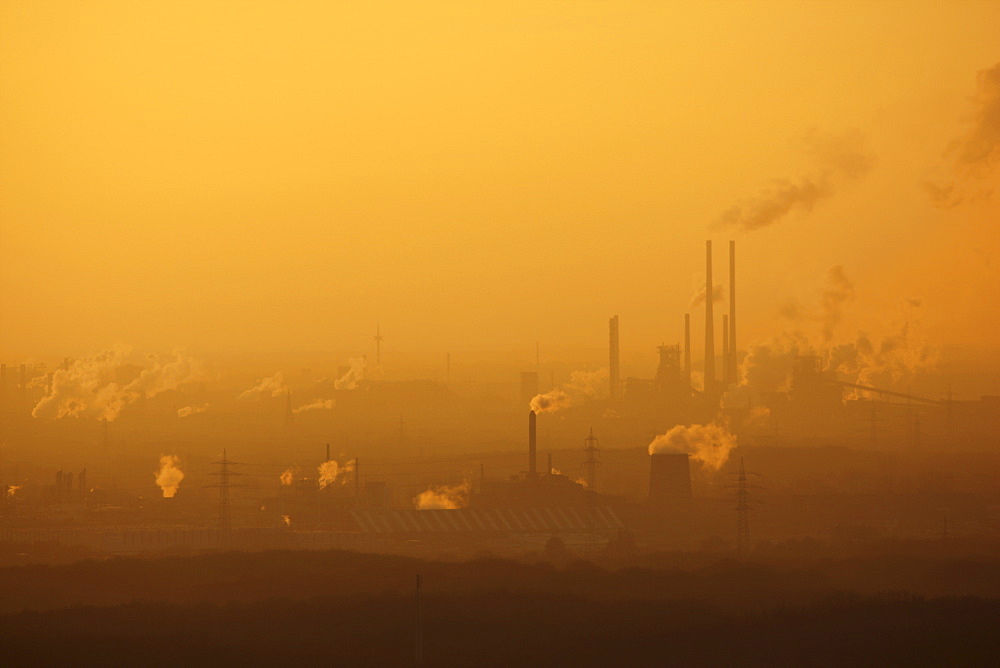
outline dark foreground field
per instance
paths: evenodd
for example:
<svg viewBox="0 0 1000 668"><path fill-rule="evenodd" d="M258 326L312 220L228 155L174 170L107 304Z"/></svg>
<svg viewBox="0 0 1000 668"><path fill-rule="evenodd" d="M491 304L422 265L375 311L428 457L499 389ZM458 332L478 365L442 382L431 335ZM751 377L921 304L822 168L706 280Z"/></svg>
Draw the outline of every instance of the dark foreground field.
<svg viewBox="0 0 1000 668"><path fill-rule="evenodd" d="M1000 560L989 556L936 557L886 556L823 561L806 564L744 564L727 561L692 566L689 558L644 558L642 564L526 563L489 559L460 563L426 562L406 558L338 552L270 552L148 559L122 559L0 569L0 665L49 665L332 664L407 665L414 663L414 575L423 574L423 654L426 665L995 665L1000 652Z"/></svg>

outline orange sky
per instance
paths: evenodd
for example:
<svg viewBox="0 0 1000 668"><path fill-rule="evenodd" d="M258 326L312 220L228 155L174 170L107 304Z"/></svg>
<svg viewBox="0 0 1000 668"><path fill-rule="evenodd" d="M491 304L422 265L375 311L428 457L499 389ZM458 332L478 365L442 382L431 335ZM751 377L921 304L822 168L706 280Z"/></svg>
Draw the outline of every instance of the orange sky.
<svg viewBox="0 0 1000 668"><path fill-rule="evenodd" d="M608 315L618 313L627 345L647 346L678 339L707 237L717 240L717 281L724 282L726 240L739 241L741 344L787 326L774 316L788 299L817 304L830 267L840 264L857 286L840 331L879 330L904 298L920 299L919 319L933 344L996 347L1000 313L994 302L1000 277L997 197L936 209L921 183L956 181L967 195L997 187L1000 173L996 160L985 159L973 176L957 173L952 145L976 129L977 74L1000 62L1000 3L731 3L617 2L484 3L8 2L0 5L0 349L4 355L77 355L121 341L146 349L180 346L203 352L367 348L376 317L398 348L456 350L468 346L603 343ZM802 148L809 135L857 138L871 168L855 179L833 173L829 196L756 232L711 229L725 211L759 195L777 179L800 180L824 171Z"/></svg>

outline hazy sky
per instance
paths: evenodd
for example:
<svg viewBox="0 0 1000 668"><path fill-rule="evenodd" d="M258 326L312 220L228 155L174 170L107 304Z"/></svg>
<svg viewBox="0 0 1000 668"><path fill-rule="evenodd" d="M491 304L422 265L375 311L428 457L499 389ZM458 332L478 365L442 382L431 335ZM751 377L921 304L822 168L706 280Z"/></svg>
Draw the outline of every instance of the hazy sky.
<svg viewBox="0 0 1000 668"><path fill-rule="evenodd" d="M989 117L990 78L976 75L1000 64L1000 2L735 3L619 2L479 3L7 2L0 7L0 348L7 355L81 354L120 341L148 349L182 345L199 352L369 348L376 317L394 347L448 350L544 342L601 343L611 314L621 315L623 344L640 347L678 339L708 238L716 240L716 281L726 283L726 241L735 237L739 247L741 344L788 325L775 316L789 300L818 305L831 267L841 265L856 289L839 332L880 329L907 298L922 300L917 315L934 344L996 346L1000 203L982 194L999 185L1000 117ZM724 213L771 190L817 196L810 211L803 205L756 231L712 228ZM955 184L948 207L935 206L924 183ZM986 148L986 157L967 155L972 141Z"/></svg>

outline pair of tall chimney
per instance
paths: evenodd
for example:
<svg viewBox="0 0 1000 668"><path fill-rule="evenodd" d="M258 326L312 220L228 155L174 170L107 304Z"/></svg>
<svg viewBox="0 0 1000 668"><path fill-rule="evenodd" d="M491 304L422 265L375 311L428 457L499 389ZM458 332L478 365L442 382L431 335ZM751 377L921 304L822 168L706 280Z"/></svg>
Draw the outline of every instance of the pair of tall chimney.
<svg viewBox="0 0 1000 668"><path fill-rule="evenodd" d="M723 318L724 338L722 386L737 383L736 322L735 299L736 286L735 279L735 241L729 241L730 260L729 315ZM704 387L706 391L716 390L718 383L715 367L714 323L714 301L712 275L712 243L709 239L706 243L706 311ZM688 322L686 317L686 341L689 341Z"/></svg>

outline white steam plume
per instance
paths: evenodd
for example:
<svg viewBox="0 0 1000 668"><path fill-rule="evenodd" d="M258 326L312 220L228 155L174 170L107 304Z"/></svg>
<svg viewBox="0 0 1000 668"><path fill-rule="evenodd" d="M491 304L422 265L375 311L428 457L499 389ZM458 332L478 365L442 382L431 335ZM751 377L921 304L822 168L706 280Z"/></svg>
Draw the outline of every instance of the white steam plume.
<svg viewBox="0 0 1000 668"><path fill-rule="evenodd" d="M367 370L367 360L362 356L361 358L353 358L349 359L349 369L333 383L336 390L349 390L356 389L359 383L365 378Z"/></svg>
<svg viewBox="0 0 1000 668"><path fill-rule="evenodd" d="M277 371L273 376L259 379L257 380L255 385L241 393L237 399L251 399L265 396L278 397L284 395L288 390L282 371Z"/></svg>
<svg viewBox="0 0 1000 668"><path fill-rule="evenodd" d="M184 418L189 416L206 412L210 408L208 403L198 406L184 406L177 410L177 414L179 418Z"/></svg>
<svg viewBox="0 0 1000 668"><path fill-rule="evenodd" d="M701 463L704 468L716 471L722 467L728 459L731 450L736 447L736 437L725 428L715 424L702 425L696 424L687 427L679 424L662 435L655 437L648 447L649 455L665 453L685 453Z"/></svg>
<svg viewBox="0 0 1000 668"><path fill-rule="evenodd" d="M422 492L413 499L416 508L421 510L430 509L458 509L467 506L471 483L467 479L460 484L435 486Z"/></svg>
<svg viewBox="0 0 1000 668"><path fill-rule="evenodd" d="M304 412L318 410L330 410L334 408L336 403L334 399L317 399L311 403L300 406L292 410L293 414L298 414Z"/></svg>
<svg viewBox="0 0 1000 668"><path fill-rule="evenodd" d="M321 464L318 468L320 489L323 489L337 481L340 477L340 483L344 485L347 481L346 474L354 471L355 464L353 460L347 462L344 466L340 466L336 460L330 460Z"/></svg>
<svg viewBox="0 0 1000 668"><path fill-rule="evenodd" d="M162 392L175 389L187 383L204 380L206 375L201 363L193 359L182 349L176 349L165 359L149 355L152 365L144 370L135 380L123 386L116 381L116 372L131 351L130 347L123 344L117 344L108 351L74 360L67 368L59 368L52 373L51 391L37 403L32 412L33 417L53 419L68 417L103 419L110 422L116 419L124 407L142 397L152 397Z"/></svg>
<svg viewBox="0 0 1000 668"><path fill-rule="evenodd" d="M570 380L559 388L537 395L530 400L530 408L537 414L552 413L589 400L600 398L608 393L609 379L609 371L607 367L594 371L585 371L579 370L571 373Z"/></svg>
<svg viewBox="0 0 1000 668"><path fill-rule="evenodd" d="M160 466L158 471L154 474L156 477L156 483L161 489L164 498L170 498L174 497L185 475L179 466L179 458L174 455L162 455L160 458Z"/></svg>

